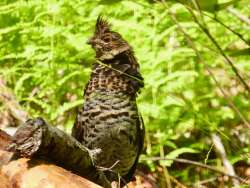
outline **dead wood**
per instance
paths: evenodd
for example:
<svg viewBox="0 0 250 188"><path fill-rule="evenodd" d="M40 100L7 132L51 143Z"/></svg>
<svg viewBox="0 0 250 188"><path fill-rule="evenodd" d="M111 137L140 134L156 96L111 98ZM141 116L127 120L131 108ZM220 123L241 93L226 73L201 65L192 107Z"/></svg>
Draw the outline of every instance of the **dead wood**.
<svg viewBox="0 0 250 188"><path fill-rule="evenodd" d="M58 168L62 167L90 180L99 184L105 187L110 187L110 183L106 179L105 175L94 166L89 150L80 143L75 139L69 135L62 131L54 127L50 126L41 118L37 118L35 119L26 121L23 125L19 127L12 139L12 143L8 146L8 150L14 153L12 159L23 157L31 158L33 162L33 160L38 159L42 159L50 162L59 166ZM28 164L28 160L23 163ZM39 164L43 164L40 161Z"/></svg>
<svg viewBox="0 0 250 188"><path fill-rule="evenodd" d="M21 188L26 188L28 187L33 188L56 187L84 188L100 188L102 187L84 178L70 172L62 168L55 165L44 160L23 158L19 158L8 163L2 166L0 172L0 188L14 188L12 187ZM1 150L0 154L0 158L7 154Z"/></svg>

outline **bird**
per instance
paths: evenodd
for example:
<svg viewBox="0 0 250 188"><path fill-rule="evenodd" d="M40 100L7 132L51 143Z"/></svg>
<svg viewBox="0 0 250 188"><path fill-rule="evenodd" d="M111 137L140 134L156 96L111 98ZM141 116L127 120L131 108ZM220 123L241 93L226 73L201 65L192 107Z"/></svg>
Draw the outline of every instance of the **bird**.
<svg viewBox="0 0 250 188"><path fill-rule="evenodd" d="M95 61L92 66L92 71L88 82L84 90L84 104L79 108L75 122L72 131L71 135L89 149L94 161L95 165L101 168L109 181L119 181L125 184L131 181L135 172L139 157L143 148L145 130L143 121L138 109L136 99L141 90L144 86L143 78L140 72L140 67L134 54L133 48L129 44L118 32L113 31L109 22L100 15L97 19L93 36L86 42L92 47L95 52Z"/></svg>

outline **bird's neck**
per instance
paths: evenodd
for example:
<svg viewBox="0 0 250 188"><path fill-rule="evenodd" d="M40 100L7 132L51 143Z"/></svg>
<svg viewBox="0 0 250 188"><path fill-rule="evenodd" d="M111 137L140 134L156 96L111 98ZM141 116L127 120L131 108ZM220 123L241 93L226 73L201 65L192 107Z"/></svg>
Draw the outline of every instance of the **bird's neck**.
<svg viewBox="0 0 250 188"><path fill-rule="evenodd" d="M143 83L138 82L142 82L142 78L139 72L138 71L138 65L134 56L118 56L118 57L111 60L104 61L100 62L98 61L93 65L91 77L85 90L85 96L87 96L93 92L100 91L104 91L116 93L121 93L119 92L125 93L131 95L136 95L136 94L143 85ZM136 62L131 62L131 61L135 61Z"/></svg>

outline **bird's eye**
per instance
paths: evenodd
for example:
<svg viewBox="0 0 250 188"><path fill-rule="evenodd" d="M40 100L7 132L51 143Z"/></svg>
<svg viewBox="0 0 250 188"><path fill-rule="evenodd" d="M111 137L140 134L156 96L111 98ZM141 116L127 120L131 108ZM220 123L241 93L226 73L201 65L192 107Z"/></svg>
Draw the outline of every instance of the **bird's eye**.
<svg viewBox="0 0 250 188"><path fill-rule="evenodd" d="M110 37L104 37L103 40L105 42L110 42Z"/></svg>
<svg viewBox="0 0 250 188"><path fill-rule="evenodd" d="M105 42L109 42L111 40L108 38L104 38L103 41Z"/></svg>

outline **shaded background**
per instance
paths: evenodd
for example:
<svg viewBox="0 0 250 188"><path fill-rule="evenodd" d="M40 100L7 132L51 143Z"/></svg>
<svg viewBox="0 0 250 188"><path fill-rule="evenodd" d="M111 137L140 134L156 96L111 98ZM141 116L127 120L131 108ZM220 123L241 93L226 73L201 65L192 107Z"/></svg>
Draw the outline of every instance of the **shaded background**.
<svg viewBox="0 0 250 188"><path fill-rule="evenodd" d="M144 181L153 181L161 187L171 186L198 187L231 187L234 183L221 175L200 167L171 160L154 160L154 157L167 157L168 159L183 158L216 167L225 171L225 158L233 165L235 172L249 183L250 171L250 86L250 4L248 0L237 1L203 0L184 1L122 0L75 0L53 1L46 0L16 1L0 1L0 95L0 128L16 127L20 122L20 118L41 116L53 125L70 132L75 118L77 109L83 102L82 96L84 87L88 80L95 54L86 41L92 35L97 17L100 13L110 21L114 30L119 32L133 47L137 58L141 66L141 71L145 81L145 86L138 98L138 104L144 120L146 128L145 147L138 172ZM217 147L214 137L219 137L227 155L223 157Z"/></svg>

